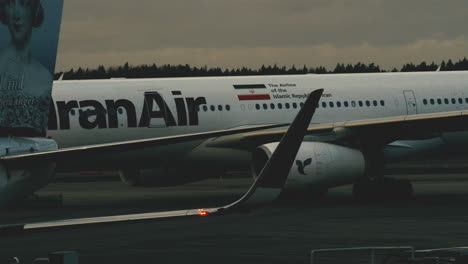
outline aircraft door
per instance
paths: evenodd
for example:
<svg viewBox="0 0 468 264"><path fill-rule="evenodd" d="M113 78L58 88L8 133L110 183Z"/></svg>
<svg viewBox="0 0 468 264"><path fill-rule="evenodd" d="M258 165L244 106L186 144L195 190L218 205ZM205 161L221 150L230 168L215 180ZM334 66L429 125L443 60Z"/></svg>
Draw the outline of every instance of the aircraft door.
<svg viewBox="0 0 468 264"><path fill-rule="evenodd" d="M414 91L410 90L406 90L404 91L403 91L406 102L407 112L408 116L409 115L417 114L417 105L415 96Z"/></svg>

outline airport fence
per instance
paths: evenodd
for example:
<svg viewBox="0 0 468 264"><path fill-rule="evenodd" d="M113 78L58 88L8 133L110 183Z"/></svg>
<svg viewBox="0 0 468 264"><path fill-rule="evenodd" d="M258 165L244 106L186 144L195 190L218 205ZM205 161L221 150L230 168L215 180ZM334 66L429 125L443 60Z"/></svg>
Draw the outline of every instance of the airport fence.
<svg viewBox="0 0 468 264"><path fill-rule="evenodd" d="M311 251L311 264L334 264L338 263L357 264L362 264L366 263L373 264L393 264L408 263L407 259L414 259L415 252L414 247L408 246L399 246L397 247L364 247L342 248L316 249Z"/></svg>

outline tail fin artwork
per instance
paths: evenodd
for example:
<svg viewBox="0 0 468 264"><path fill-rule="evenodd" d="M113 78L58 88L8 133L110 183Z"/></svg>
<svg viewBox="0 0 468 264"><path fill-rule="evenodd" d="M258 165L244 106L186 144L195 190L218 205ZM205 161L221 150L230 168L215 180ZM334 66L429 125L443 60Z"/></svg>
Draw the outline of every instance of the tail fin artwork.
<svg viewBox="0 0 468 264"><path fill-rule="evenodd" d="M32 137L45 136L48 122L49 107L56 61L59 36L63 5L63 0L0 0L0 136L9 136Z"/></svg>
<svg viewBox="0 0 468 264"><path fill-rule="evenodd" d="M0 0L0 156L7 156L16 153L25 153L57 150L57 145L54 140L43 138L46 134L53 81L53 75L55 68L61 20L64 0ZM55 163L51 162L44 163L25 163L15 167L0 164L0 207L9 206L26 197L49 182L55 170Z"/></svg>

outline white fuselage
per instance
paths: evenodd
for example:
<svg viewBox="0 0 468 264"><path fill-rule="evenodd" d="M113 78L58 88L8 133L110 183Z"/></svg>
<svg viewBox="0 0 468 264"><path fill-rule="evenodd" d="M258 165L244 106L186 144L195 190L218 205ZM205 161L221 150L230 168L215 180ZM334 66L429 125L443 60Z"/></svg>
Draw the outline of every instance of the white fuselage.
<svg viewBox="0 0 468 264"><path fill-rule="evenodd" d="M264 124L286 123L292 121L309 92L319 88L324 88L324 94L312 123L326 123L387 117L461 110L468 110L468 72L426 72L424 73L388 73L278 76L204 78L96 80L82 81L58 81L54 83L53 92L55 118L51 118L48 135L58 142L59 148L182 134Z"/></svg>

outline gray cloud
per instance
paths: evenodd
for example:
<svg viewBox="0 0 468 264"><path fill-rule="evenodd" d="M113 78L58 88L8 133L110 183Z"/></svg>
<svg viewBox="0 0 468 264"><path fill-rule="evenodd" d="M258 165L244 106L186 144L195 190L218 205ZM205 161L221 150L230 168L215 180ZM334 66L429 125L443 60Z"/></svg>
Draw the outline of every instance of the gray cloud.
<svg viewBox="0 0 468 264"><path fill-rule="evenodd" d="M434 58L434 44L451 42L454 46L468 38L468 0L314 0L157 0L136 0L132 1L112 0L68 0L65 4L64 19L60 53L59 67L71 67L85 64L81 58L90 58L86 65L113 64L128 61L135 63L152 63L148 60L186 63L180 58L183 53L187 63L202 65L255 65L273 61L282 64L333 64L357 57L353 54L347 54L342 51L355 51L369 47L384 53L394 51L396 56L419 43L427 43L418 49L412 49L415 57ZM379 64L390 65L396 60L376 54L368 57L374 57ZM453 54L454 50L445 50L447 56L463 57L465 53ZM326 57L318 51L336 53ZM317 63L309 61L312 57L321 58ZM130 54L146 54L137 60L138 55ZM171 54L174 59L169 59L166 54ZM243 56L247 51L256 52ZM298 51L303 55L293 56ZM239 61L239 56L246 61ZM293 62L292 57L298 57Z"/></svg>

